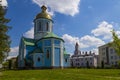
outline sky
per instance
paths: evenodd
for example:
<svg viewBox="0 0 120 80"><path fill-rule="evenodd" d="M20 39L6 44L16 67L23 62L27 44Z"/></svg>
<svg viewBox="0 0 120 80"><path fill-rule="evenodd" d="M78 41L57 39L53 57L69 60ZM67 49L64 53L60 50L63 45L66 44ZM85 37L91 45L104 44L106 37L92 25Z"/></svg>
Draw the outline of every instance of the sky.
<svg viewBox="0 0 120 80"><path fill-rule="evenodd" d="M28 37L29 38L33 38L34 31L34 24L33 20L34 20L36 15L41 11L41 8L40 8L43 4L47 6L48 8L47 10L50 15L51 13L54 23L54 27L53 32L65 40L65 45L66 49L69 54L73 54L74 52L74 46L77 41L80 46L80 50L83 51L91 51L96 53L97 55L98 53L98 47L112 41L112 36L111 32L114 28L119 37L120 35L120 0L2 0L2 5L7 6L7 9L6 18L8 18L12 20L7 24L10 26L12 26L12 28L9 32L8 34L10 35L12 41L11 46L11 51L9 54L9 56L14 56L18 55L18 52L20 40L22 36Z"/></svg>

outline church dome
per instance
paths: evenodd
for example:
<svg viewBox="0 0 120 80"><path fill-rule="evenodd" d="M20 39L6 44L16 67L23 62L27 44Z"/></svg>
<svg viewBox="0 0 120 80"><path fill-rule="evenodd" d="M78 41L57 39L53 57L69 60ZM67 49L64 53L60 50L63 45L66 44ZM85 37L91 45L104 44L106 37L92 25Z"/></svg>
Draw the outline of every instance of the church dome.
<svg viewBox="0 0 120 80"><path fill-rule="evenodd" d="M41 7L42 11L41 13L37 14L36 19L40 18L44 18L52 20L51 16L46 12L46 8L47 10L46 6L42 5L44 6Z"/></svg>

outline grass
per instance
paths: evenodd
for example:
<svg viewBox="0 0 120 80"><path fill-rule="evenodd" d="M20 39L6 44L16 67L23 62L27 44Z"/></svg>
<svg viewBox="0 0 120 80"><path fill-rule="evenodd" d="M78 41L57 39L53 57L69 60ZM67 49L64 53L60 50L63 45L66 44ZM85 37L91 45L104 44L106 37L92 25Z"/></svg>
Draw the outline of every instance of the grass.
<svg viewBox="0 0 120 80"><path fill-rule="evenodd" d="M120 69L49 69L45 70L19 70L15 71L13 70L3 71L1 75L0 76L0 80L120 80Z"/></svg>

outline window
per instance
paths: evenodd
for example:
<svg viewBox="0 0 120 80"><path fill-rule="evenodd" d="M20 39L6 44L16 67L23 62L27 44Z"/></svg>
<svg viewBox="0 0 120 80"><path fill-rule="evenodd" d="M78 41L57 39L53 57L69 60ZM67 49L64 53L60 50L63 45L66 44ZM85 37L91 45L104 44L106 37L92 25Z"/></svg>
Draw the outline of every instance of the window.
<svg viewBox="0 0 120 80"><path fill-rule="evenodd" d="M114 63L115 62L111 62L112 66Z"/></svg>
<svg viewBox="0 0 120 80"><path fill-rule="evenodd" d="M41 21L40 23L39 21L38 31L42 31Z"/></svg>
<svg viewBox="0 0 120 80"><path fill-rule="evenodd" d="M81 61L83 61L83 58L81 58Z"/></svg>
<svg viewBox="0 0 120 80"><path fill-rule="evenodd" d="M82 66L85 64L81 63Z"/></svg>
<svg viewBox="0 0 120 80"><path fill-rule="evenodd" d="M38 62L40 62L40 57L38 57Z"/></svg>
<svg viewBox="0 0 120 80"><path fill-rule="evenodd" d="M89 59L92 60L92 58Z"/></svg>
<svg viewBox="0 0 120 80"><path fill-rule="evenodd" d="M76 60L77 62L77 59Z"/></svg>
<svg viewBox="0 0 120 80"><path fill-rule="evenodd" d="M105 55L105 52L103 52L102 55Z"/></svg>
<svg viewBox="0 0 120 80"><path fill-rule="evenodd" d="M111 54L115 51L111 48L110 51Z"/></svg>
<svg viewBox="0 0 120 80"><path fill-rule="evenodd" d="M54 40L55 47L56 46L60 46L60 40Z"/></svg>
<svg viewBox="0 0 120 80"><path fill-rule="evenodd" d="M49 23L47 21L46 27L46 31L50 30L49 29Z"/></svg>
<svg viewBox="0 0 120 80"><path fill-rule="evenodd" d="M67 57L65 60L66 64L67 62Z"/></svg>
<svg viewBox="0 0 120 80"><path fill-rule="evenodd" d="M49 51L49 50L47 50L46 55L49 60L49 54L50 56Z"/></svg>
<svg viewBox="0 0 120 80"><path fill-rule="evenodd" d="M51 40L44 40L44 46L51 46Z"/></svg>
<svg viewBox="0 0 120 80"><path fill-rule="evenodd" d="M111 59L113 59L113 56L111 56Z"/></svg>
<svg viewBox="0 0 120 80"><path fill-rule="evenodd" d="M92 62L89 64L92 65Z"/></svg>

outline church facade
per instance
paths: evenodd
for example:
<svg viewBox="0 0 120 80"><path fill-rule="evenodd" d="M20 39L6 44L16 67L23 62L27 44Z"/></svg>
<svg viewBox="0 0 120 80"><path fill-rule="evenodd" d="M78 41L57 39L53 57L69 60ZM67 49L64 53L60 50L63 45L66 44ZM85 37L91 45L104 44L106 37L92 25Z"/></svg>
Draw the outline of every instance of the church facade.
<svg viewBox="0 0 120 80"><path fill-rule="evenodd" d="M38 14L37 14L34 20L34 39L26 38L27 37L22 37L20 43L19 48L18 63L18 67L21 68L57 68L70 67L70 55L66 53L64 45L64 40L55 34L54 34L52 30L53 30L53 21L51 17L46 11L47 8L44 5L41 7L42 11Z"/></svg>

